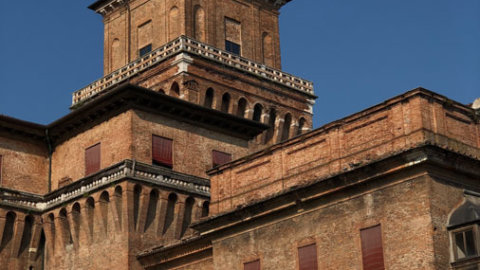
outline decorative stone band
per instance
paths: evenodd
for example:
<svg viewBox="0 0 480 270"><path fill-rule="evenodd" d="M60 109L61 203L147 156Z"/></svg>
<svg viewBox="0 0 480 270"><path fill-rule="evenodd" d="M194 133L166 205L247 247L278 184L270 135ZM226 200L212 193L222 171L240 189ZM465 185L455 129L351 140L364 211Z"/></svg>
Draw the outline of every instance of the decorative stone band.
<svg viewBox="0 0 480 270"><path fill-rule="evenodd" d="M210 197L210 189L209 180L188 175L178 173L159 167L149 165L129 160L125 160L104 170L77 181L71 184L46 195L47 196L41 196L0 188L0 204L4 204L41 212L51 209L68 201L84 196L84 195L109 186L113 183L128 179L147 183L178 190L206 197Z"/></svg>
<svg viewBox="0 0 480 270"><path fill-rule="evenodd" d="M100 93L109 89L123 82L149 68L164 61L174 55L184 52L215 61L224 65L241 71L259 77L275 82L293 89L313 96L314 94L312 82L300 78L281 71L266 66L236 55L202 43L185 36L180 37L166 44L146 55L134 61L85 87L73 93L72 102L72 108L82 102L95 97Z"/></svg>

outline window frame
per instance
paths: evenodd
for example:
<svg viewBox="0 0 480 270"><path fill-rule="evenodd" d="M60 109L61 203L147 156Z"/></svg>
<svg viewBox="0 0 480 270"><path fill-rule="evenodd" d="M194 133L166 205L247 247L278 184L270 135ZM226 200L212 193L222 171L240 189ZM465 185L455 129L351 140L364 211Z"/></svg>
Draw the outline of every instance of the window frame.
<svg viewBox="0 0 480 270"><path fill-rule="evenodd" d="M140 48L139 49L138 51L139 55L140 58L150 53L151 51L152 53L152 43L150 43ZM147 49L146 51L142 53L143 49L144 50Z"/></svg>
<svg viewBox="0 0 480 270"><path fill-rule="evenodd" d="M100 171L101 169L101 156L102 158L101 151L101 142L96 143L86 148L85 149L84 159L85 161L85 176L88 176ZM99 167L95 170L91 170L93 171L88 170L88 157L87 152L96 147L98 147L98 163L97 167Z"/></svg>
<svg viewBox="0 0 480 270"><path fill-rule="evenodd" d="M243 268L241 269L245 270L247 265L251 263L259 262L258 263L258 269L262 270L262 262L261 258L256 258L256 259L245 261L243 263Z"/></svg>
<svg viewBox="0 0 480 270"><path fill-rule="evenodd" d="M451 230L449 230L450 241L451 245L451 249L453 257L453 262L451 263L456 263L471 260L469 259L480 257L479 250L479 238L480 240L479 233L478 224L469 224L471 225L461 226ZM473 240L475 251L475 255L467 256L460 258L458 257L456 240L455 236L459 233L463 233L464 240L465 240L465 236L464 232L471 230L473 231L474 242ZM463 244L466 245L466 242Z"/></svg>
<svg viewBox="0 0 480 270"><path fill-rule="evenodd" d="M297 261L296 265L296 269L300 270L301 269L300 250L301 248L305 248L311 246L315 246L315 253L316 269L318 270L319 268L319 263L318 250L318 246L316 241L307 241L309 242L305 242L300 245L297 245L296 250L296 257Z"/></svg>
<svg viewBox="0 0 480 270"><path fill-rule="evenodd" d="M233 159L233 155L230 153L225 152L213 149L211 152L212 154L212 168L214 168L222 165L232 161ZM216 164L215 161L215 157L216 153L220 155L229 156L231 160L224 163L220 164Z"/></svg>
<svg viewBox="0 0 480 270"><path fill-rule="evenodd" d="M167 168L173 169L174 159L174 140L170 138L163 136L152 134L151 138L151 155L152 165L159 166L161 166ZM154 142L155 138L159 138L161 139L170 141L171 148L170 151L170 163L159 161L161 160L156 160L154 157L155 150L154 146Z"/></svg>

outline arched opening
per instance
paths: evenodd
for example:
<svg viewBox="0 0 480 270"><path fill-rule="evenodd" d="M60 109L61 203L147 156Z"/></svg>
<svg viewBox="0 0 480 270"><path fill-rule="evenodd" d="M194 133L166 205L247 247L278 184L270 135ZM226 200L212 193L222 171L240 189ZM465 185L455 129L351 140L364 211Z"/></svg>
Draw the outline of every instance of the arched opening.
<svg viewBox="0 0 480 270"><path fill-rule="evenodd" d="M179 86L177 82L173 82L170 90L170 94L171 96L179 98L180 96L180 90Z"/></svg>
<svg viewBox="0 0 480 270"><path fill-rule="evenodd" d="M99 201L100 205L100 209L102 218L102 221L104 226L104 230L105 234L107 232L108 218L108 205L110 201L109 194L107 191L103 191L101 194Z"/></svg>
<svg viewBox="0 0 480 270"><path fill-rule="evenodd" d="M79 235L81 224L81 219L80 221L81 215L81 208L79 203L77 202L72 206L72 210L71 212L73 224L72 223L73 229L77 238ZM74 240L78 241L78 239L74 239Z"/></svg>
<svg viewBox="0 0 480 270"><path fill-rule="evenodd" d="M14 231L14 226L16 218L16 214L13 212L8 212L6 216L6 219L4 228L3 232L2 241L0 244L0 253L9 245L12 240Z"/></svg>
<svg viewBox="0 0 480 270"><path fill-rule="evenodd" d="M290 136L290 130L292 119L290 112L285 115L283 126L282 128L281 141L283 141L287 140Z"/></svg>
<svg viewBox="0 0 480 270"><path fill-rule="evenodd" d="M205 42L205 14L204 10L200 5L196 5L194 9L194 38L199 41L204 42Z"/></svg>
<svg viewBox="0 0 480 270"><path fill-rule="evenodd" d="M86 201L86 209L87 223L89 231L89 235L91 239L93 236L94 221L94 217L95 203L93 198L92 197L88 197Z"/></svg>
<svg viewBox="0 0 480 270"><path fill-rule="evenodd" d="M174 220L175 209L175 205L177 201L177 195L173 193L171 193L168 198L167 208L165 217L165 221L163 229L163 234L165 234L167 232Z"/></svg>
<svg viewBox="0 0 480 270"><path fill-rule="evenodd" d="M230 95L229 93L225 93L222 97L221 110L223 112L228 113L228 112L230 105Z"/></svg>
<svg viewBox="0 0 480 270"><path fill-rule="evenodd" d="M146 232L151 226L156 217L159 194L158 190L154 189L152 189L150 193L146 221L144 231Z"/></svg>
<svg viewBox="0 0 480 270"><path fill-rule="evenodd" d="M134 186L133 201L133 210L134 226L136 229L137 225L139 216L139 214L140 197L142 189L140 185L136 185Z"/></svg>
<svg viewBox="0 0 480 270"><path fill-rule="evenodd" d="M170 41L180 36L180 30L179 13L179 9L175 6L170 9L169 13L168 28L168 33L169 41Z"/></svg>
<svg viewBox="0 0 480 270"><path fill-rule="evenodd" d="M205 107L212 108L214 96L214 90L212 88L208 88L205 94L204 105Z"/></svg>
<svg viewBox="0 0 480 270"><path fill-rule="evenodd" d="M268 122L269 128L267 131L265 139L265 143L269 143L273 138L275 129L276 117L276 111L273 107L271 110L270 108L269 118Z"/></svg>
<svg viewBox="0 0 480 270"><path fill-rule="evenodd" d="M209 201L205 201L202 206L202 210L201 217L207 217L209 214Z"/></svg>
<svg viewBox="0 0 480 270"><path fill-rule="evenodd" d="M32 234L34 221L33 217L30 215L28 215L25 219L24 227L22 236L20 248L19 253L20 256L25 250L27 250L30 244L32 238Z"/></svg>
<svg viewBox="0 0 480 270"><path fill-rule="evenodd" d="M245 115L247 104L247 100L245 98L241 98L238 103L237 110L237 111L236 115L240 117L244 117Z"/></svg>
<svg viewBox="0 0 480 270"><path fill-rule="evenodd" d="M67 217L67 212L65 208L62 208L60 211L59 216L61 224L62 229L61 227L62 232L61 232L64 242L64 244L69 245L67 244L72 244L73 242L72 234L71 233L69 223Z"/></svg>
<svg viewBox="0 0 480 270"><path fill-rule="evenodd" d="M122 221L122 187L120 186L116 186L115 189L114 193L115 199L115 209L116 207L118 221L117 221L120 227L121 227Z"/></svg>
<svg viewBox="0 0 480 270"><path fill-rule="evenodd" d="M261 120L262 112L263 108L262 105L257 103L254 107L253 118L252 120L255 121L260 122Z"/></svg>
<svg viewBox="0 0 480 270"><path fill-rule="evenodd" d="M188 197L185 203L185 208L183 221L181 235L180 237L183 236L189 227L191 223L192 217L192 212L195 200L192 197Z"/></svg>
<svg viewBox="0 0 480 270"><path fill-rule="evenodd" d="M303 132L304 126L305 128L306 120L303 118L304 117L300 118L298 127L297 132L296 136L297 135L301 135Z"/></svg>

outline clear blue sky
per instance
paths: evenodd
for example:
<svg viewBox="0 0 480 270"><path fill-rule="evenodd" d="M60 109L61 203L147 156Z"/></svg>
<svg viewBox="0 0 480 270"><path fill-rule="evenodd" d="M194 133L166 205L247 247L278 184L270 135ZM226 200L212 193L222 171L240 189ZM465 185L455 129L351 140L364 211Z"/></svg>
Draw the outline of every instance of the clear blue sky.
<svg viewBox="0 0 480 270"><path fill-rule="evenodd" d="M318 98L315 106L314 127L319 126L369 107L418 86L422 86L463 103L471 103L480 93L480 0L294 0L282 8L280 23L283 69L288 72L313 81ZM103 29L101 16L85 8L94 1L64 0L26 0L22 1L3 1L0 16L0 113L26 120L41 123L50 123L66 114L71 103L71 93L102 76Z"/></svg>

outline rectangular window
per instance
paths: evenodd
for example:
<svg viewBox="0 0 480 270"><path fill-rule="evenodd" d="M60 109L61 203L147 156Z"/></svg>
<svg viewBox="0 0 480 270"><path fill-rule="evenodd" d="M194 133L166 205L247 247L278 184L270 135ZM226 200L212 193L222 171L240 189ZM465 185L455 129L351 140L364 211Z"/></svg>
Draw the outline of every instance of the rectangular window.
<svg viewBox="0 0 480 270"><path fill-rule="evenodd" d="M225 50L234 54L239 55L240 55L240 45L237 44L227 40L225 42Z"/></svg>
<svg viewBox="0 0 480 270"><path fill-rule="evenodd" d="M152 46L153 45L149 44L143 47L139 50L139 56L141 57L147 54L152 51Z"/></svg>
<svg viewBox="0 0 480 270"><path fill-rule="evenodd" d="M244 264L244 270L260 270L260 260L256 260L251 262L245 263Z"/></svg>
<svg viewBox="0 0 480 270"><path fill-rule="evenodd" d="M457 232L454 233L456 259L461 259L477 255L474 232L473 228Z"/></svg>
<svg viewBox="0 0 480 270"><path fill-rule="evenodd" d="M379 225L369 228L360 230L361 238L363 270L384 270L384 262L383 251L381 230L381 226Z"/></svg>
<svg viewBox="0 0 480 270"><path fill-rule="evenodd" d="M317 259L316 243L309 245L301 247L298 248L298 250L299 270L318 270Z"/></svg>
<svg viewBox="0 0 480 270"><path fill-rule="evenodd" d="M166 166L164 167L172 168L173 166L172 151L172 147L173 141L170 139L154 135L152 137L152 163L155 165Z"/></svg>
<svg viewBox="0 0 480 270"><path fill-rule="evenodd" d="M231 161L232 159L232 158L231 154L226 153L219 151L213 150L212 153L212 159L213 167L216 167L222 165Z"/></svg>
<svg viewBox="0 0 480 270"><path fill-rule="evenodd" d="M89 175L96 172L100 170L100 157L101 159L100 150L100 143L90 147L85 150L85 175Z"/></svg>
<svg viewBox="0 0 480 270"><path fill-rule="evenodd" d="M235 54L240 55L241 53L242 36L241 33L241 23L235 20L229 18L225 18L225 50Z"/></svg>

